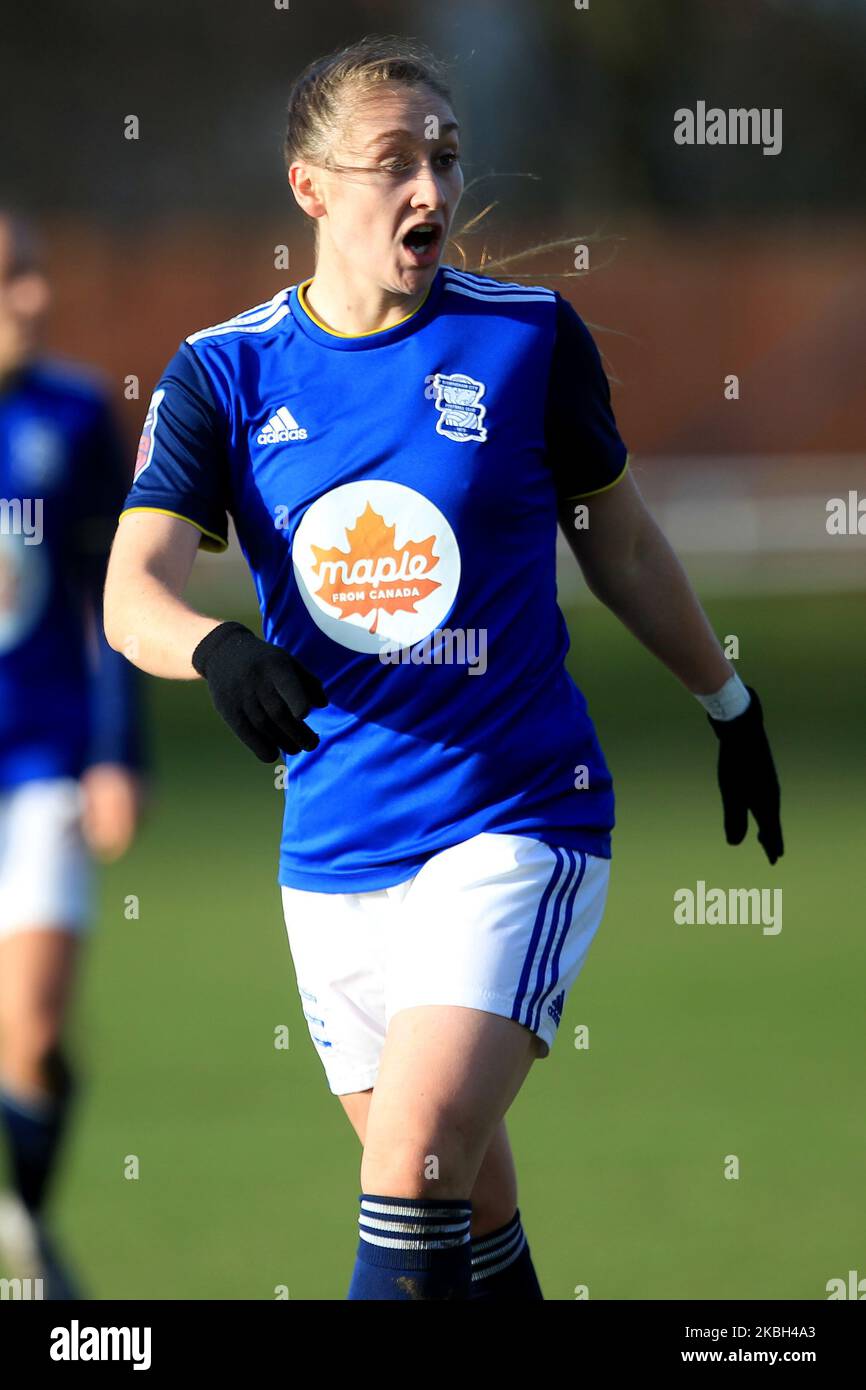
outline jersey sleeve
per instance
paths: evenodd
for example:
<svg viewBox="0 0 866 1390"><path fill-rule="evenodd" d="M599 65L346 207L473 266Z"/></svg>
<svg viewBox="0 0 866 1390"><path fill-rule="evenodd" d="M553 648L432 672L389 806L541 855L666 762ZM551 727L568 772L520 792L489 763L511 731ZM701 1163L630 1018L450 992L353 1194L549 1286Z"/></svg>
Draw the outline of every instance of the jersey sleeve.
<svg viewBox="0 0 866 1390"><path fill-rule="evenodd" d="M552 356L545 419L545 431L548 460L553 473L558 497L562 500L585 497L605 490L620 480L626 471L628 452L618 430L611 404L610 390L597 347L587 327L568 301L556 292L556 336Z"/></svg>
<svg viewBox="0 0 866 1390"><path fill-rule="evenodd" d="M94 407L77 443L77 484L67 540L68 577L81 600L89 678L90 738L84 765L111 762L141 771L148 761L144 746L141 674L119 653L110 648L105 637L102 618L102 600L108 558L119 509L128 487L129 471L114 414L108 399L94 400Z"/></svg>
<svg viewBox="0 0 866 1390"><path fill-rule="evenodd" d="M76 559L85 566L92 559L97 564L104 563L110 549L116 525L117 514L129 486L129 469L125 459L124 445L108 397L94 398L93 406L77 444L76 492L70 522L70 539Z"/></svg>
<svg viewBox="0 0 866 1390"><path fill-rule="evenodd" d="M207 375L189 344L184 343L169 363L151 399L139 443L132 486L127 495L120 515L139 510L154 510L188 521L202 532L200 548L216 552L226 551L228 543L228 515L229 507L225 417L218 405Z"/></svg>

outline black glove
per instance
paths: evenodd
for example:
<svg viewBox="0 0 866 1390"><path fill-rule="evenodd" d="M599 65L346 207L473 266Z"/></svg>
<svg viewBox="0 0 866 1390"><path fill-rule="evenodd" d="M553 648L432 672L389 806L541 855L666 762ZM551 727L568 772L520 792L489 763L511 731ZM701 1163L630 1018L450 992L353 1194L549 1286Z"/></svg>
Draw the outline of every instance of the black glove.
<svg viewBox="0 0 866 1390"><path fill-rule="evenodd" d="M758 839L772 865L783 855L783 841L780 820L780 788L769 744L764 727L761 704L755 691L747 686L751 699L746 710L734 719L723 721L707 716L719 740L718 780L723 802L725 834L728 844L741 844L747 832L749 810L753 813L758 827Z"/></svg>
<svg viewBox="0 0 866 1390"><path fill-rule="evenodd" d="M312 707L323 707L329 703L320 681L285 650L261 639L241 623L230 621L221 624L205 636L192 653L191 661L194 668L206 681L216 709L233 731L263 762L273 763L282 751L292 756L303 750L314 750L320 742L319 736L303 721Z"/></svg>

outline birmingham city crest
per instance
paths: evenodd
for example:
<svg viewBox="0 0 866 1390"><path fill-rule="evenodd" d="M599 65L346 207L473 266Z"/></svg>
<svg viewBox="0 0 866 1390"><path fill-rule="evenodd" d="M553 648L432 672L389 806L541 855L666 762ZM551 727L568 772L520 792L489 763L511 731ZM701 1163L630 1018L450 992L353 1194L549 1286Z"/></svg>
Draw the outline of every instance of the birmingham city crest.
<svg viewBox="0 0 866 1390"><path fill-rule="evenodd" d="M436 428L437 432L457 442L475 441L482 442L487 439L487 430L482 422L486 413L486 407L478 403L485 390L485 385L467 375L459 373L448 374L436 373L433 378L436 408L439 412Z"/></svg>

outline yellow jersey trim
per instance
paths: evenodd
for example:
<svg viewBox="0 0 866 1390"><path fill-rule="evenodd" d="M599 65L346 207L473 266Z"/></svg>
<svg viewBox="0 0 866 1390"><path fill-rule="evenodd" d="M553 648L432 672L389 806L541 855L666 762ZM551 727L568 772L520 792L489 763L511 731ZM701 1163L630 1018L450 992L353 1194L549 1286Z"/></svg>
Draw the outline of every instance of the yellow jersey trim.
<svg viewBox="0 0 866 1390"><path fill-rule="evenodd" d="M309 304L304 293L305 289L311 284L314 277L308 279L298 286L298 299L304 311L319 328L333 336L337 336L345 338L362 338L386 332L406 322L412 317L419 312L429 295L432 288L432 282L421 302L417 307L403 318L385 328L374 330L359 334L349 334L330 328L319 319Z"/></svg>
<svg viewBox="0 0 866 1390"><path fill-rule="evenodd" d="M228 549L228 541L206 529L192 519L175 512L163 508L140 505L124 509L118 519L122 519L124 515L136 512L151 512L183 520L198 529L202 534L203 538L200 544L201 548L216 553L221 553Z"/></svg>
<svg viewBox="0 0 866 1390"><path fill-rule="evenodd" d="M606 492L618 484L626 474L629 466L630 454L627 454L621 473L612 481L600 488L587 492L571 495L563 500L576 500L581 498L594 496Z"/></svg>

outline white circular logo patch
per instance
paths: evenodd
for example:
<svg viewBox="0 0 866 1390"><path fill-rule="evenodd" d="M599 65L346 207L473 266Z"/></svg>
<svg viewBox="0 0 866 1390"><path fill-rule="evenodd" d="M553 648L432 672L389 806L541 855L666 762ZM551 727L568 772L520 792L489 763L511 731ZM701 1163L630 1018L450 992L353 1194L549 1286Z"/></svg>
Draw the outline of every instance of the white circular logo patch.
<svg viewBox="0 0 866 1390"><path fill-rule="evenodd" d="M442 512L422 494L409 487L382 479L343 484L317 499L305 512L292 543L294 572L303 600L318 627L337 642L357 652L375 652L386 646L393 649L414 645L442 624L453 607L460 579L460 556L455 534Z"/></svg>

